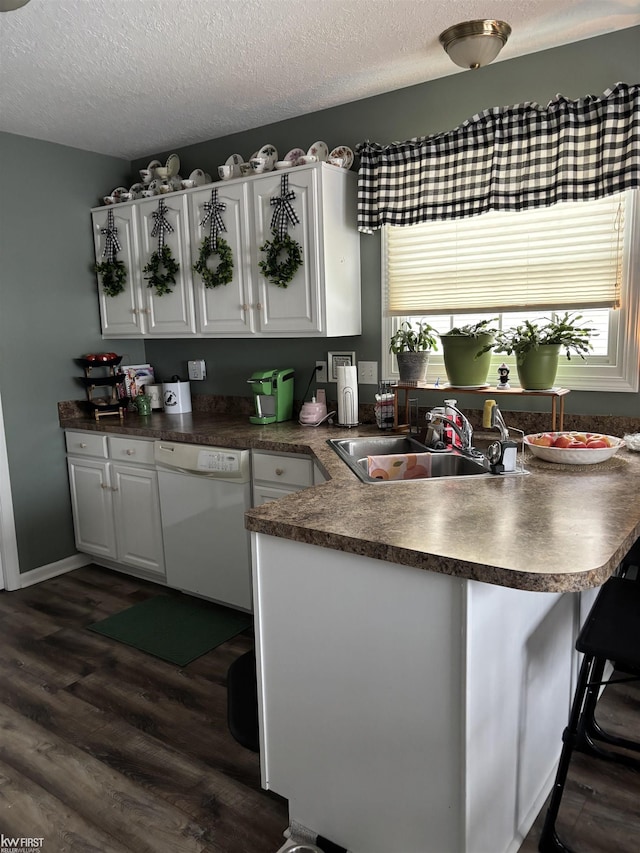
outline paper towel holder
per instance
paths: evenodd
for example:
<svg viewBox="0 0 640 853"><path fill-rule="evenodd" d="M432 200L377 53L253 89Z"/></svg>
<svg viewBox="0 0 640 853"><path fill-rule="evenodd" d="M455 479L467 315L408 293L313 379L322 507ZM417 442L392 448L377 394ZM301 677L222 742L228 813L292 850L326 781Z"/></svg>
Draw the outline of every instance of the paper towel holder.
<svg viewBox="0 0 640 853"><path fill-rule="evenodd" d="M341 365L336 367L337 379L338 415L338 425L342 427L349 428L357 427L359 424L359 417L358 390L356 366L351 366Z"/></svg>

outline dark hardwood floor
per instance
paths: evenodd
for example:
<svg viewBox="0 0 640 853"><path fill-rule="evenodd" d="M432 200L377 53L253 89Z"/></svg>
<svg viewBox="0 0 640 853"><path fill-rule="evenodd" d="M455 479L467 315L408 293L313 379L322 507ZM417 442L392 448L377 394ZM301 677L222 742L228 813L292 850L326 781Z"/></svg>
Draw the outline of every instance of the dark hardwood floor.
<svg viewBox="0 0 640 853"><path fill-rule="evenodd" d="M242 633L182 669L85 629L87 625L166 589L96 567L87 567L20 591L0 593L0 829L5 836L44 837L43 853L121 853L275 853L284 842L282 834L288 823L286 801L260 789L258 755L237 744L227 727L226 674L230 663L253 645L251 631Z"/></svg>
<svg viewBox="0 0 640 853"><path fill-rule="evenodd" d="M240 746L228 732L226 713L226 675L229 665L253 644L249 630L181 669L87 630L85 626L167 589L96 567L87 567L17 592L0 592L0 831L6 836L44 837L42 853L275 853L284 841L282 834L288 823L286 801L260 789L258 756ZM573 763L557 828L577 853L636 853L640 848L640 773L577 755ZM634 684L608 687L600 706L602 722L640 736L640 686ZM520 853L535 853L542 815L523 844Z"/></svg>

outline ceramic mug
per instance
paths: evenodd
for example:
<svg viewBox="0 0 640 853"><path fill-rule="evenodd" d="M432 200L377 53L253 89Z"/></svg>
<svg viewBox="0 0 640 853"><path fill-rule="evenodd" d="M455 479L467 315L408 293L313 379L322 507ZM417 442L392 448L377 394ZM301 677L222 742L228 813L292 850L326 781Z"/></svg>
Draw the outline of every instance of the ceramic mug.
<svg viewBox="0 0 640 853"><path fill-rule="evenodd" d="M239 169L240 167L240 173L242 176L246 176L252 173L252 168L250 164L251 163L244 163L240 164Z"/></svg>
<svg viewBox="0 0 640 853"><path fill-rule="evenodd" d="M234 167L231 165L226 164L218 166L218 171L219 177L223 180L228 180L234 176Z"/></svg>
<svg viewBox="0 0 640 853"><path fill-rule="evenodd" d="M267 166L267 159L259 157L257 158L253 158L249 161L252 172L258 174L264 172Z"/></svg>
<svg viewBox="0 0 640 853"><path fill-rule="evenodd" d="M151 397L147 394L138 394L132 401L133 405L140 416L151 415Z"/></svg>

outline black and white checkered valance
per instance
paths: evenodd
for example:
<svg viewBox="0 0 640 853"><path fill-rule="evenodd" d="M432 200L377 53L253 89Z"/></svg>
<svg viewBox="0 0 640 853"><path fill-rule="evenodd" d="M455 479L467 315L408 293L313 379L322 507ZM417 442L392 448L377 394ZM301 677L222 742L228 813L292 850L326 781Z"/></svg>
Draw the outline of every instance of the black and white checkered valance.
<svg viewBox="0 0 640 853"><path fill-rule="evenodd" d="M566 201L585 201L640 187L640 85L619 83L600 97L590 96L572 101L559 95L544 108L534 102L488 109L451 131L384 146L366 141L355 148L360 157L358 201L358 229L368 234L384 225L407 226L429 221L463 218L494 210L521 210Z"/></svg>

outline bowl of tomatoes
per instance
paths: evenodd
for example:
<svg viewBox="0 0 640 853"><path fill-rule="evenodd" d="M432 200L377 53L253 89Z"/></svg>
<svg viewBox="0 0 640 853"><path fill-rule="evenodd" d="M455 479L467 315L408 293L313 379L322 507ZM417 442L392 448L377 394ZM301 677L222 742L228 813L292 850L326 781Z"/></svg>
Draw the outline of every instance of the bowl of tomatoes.
<svg viewBox="0 0 640 853"><path fill-rule="evenodd" d="M526 435L524 439L525 447L535 456L547 462L575 465L596 464L607 460L614 456L625 444L624 439L599 433L571 431L572 432L548 432Z"/></svg>

